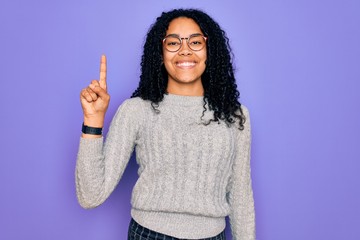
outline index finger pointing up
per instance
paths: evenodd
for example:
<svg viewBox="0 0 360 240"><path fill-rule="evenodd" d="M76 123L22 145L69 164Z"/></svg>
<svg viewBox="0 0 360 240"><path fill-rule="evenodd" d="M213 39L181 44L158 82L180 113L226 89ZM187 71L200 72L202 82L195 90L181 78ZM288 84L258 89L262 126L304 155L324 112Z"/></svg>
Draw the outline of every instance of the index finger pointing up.
<svg viewBox="0 0 360 240"><path fill-rule="evenodd" d="M100 87L104 89L106 92L107 88L106 77L107 71L106 56L104 54L101 56L100 69L100 80L99 78Z"/></svg>

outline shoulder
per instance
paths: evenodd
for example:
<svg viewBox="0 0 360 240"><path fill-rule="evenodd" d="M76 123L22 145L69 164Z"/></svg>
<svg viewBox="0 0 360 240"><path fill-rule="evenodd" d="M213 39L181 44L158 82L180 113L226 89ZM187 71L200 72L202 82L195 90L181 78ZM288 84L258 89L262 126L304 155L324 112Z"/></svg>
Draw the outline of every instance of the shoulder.
<svg viewBox="0 0 360 240"><path fill-rule="evenodd" d="M243 131L242 131L244 135L245 135L247 139L250 139L251 137L251 130L250 115L249 110L246 106L242 105L241 106L241 110L242 108L243 115L245 119L244 120L244 127Z"/></svg>
<svg viewBox="0 0 360 240"><path fill-rule="evenodd" d="M143 122L146 118L145 107L146 109L147 102L142 99L138 97L134 97L136 98L131 98L124 100L120 106L118 108L114 116L112 121L112 125L119 126L127 127L131 126L136 128L133 129L139 129L141 125L142 127Z"/></svg>
<svg viewBox="0 0 360 240"><path fill-rule="evenodd" d="M241 109L244 117L245 119L244 118L245 122L244 121L245 125L249 125L250 123L250 115L249 110L245 105L241 105Z"/></svg>
<svg viewBox="0 0 360 240"><path fill-rule="evenodd" d="M250 121L250 115L249 110L245 105L241 104L240 109L236 109L238 110L234 113L237 115L241 115L243 119L244 117L245 122L244 123L246 123L248 121ZM238 124L240 120L238 119L236 119L236 123Z"/></svg>
<svg viewBox="0 0 360 240"><path fill-rule="evenodd" d="M241 104L241 108L242 112L245 117L249 117L249 110L245 105Z"/></svg>
<svg viewBox="0 0 360 240"><path fill-rule="evenodd" d="M244 129L239 131L235 131L239 134L242 135L246 134L249 135L251 130L250 117L249 109L245 106L246 105L241 104L241 113L239 108L235 114L242 115L242 118ZM236 122L233 124L236 126L236 130L240 130L238 128L240 119L236 119Z"/></svg>
<svg viewBox="0 0 360 240"><path fill-rule="evenodd" d="M141 110L146 107L147 103L148 104L146 100L144 100L139 97L133 97L135 98L130 98L123 101L121 105L119 106L118 111L122 109L123 109L128 112L139 112L139 110Z"/></svg>
<svg viewBox="0 0 360 240"><path fill-rule="evenodd" d="M147 102L138 97L134 97L136 98L131 98L124 100L118 108L115 117L136 118L142 117L146 103Z"/></svg>
<svg viewBox="0 0 360 240"><path fill-rule="evenodd" d="M138 107L144 105L145 101L139 97L135 97L133 98L129 98L123 101L123 102L120 106L120 107L124 106L131 107Z"/></svg>

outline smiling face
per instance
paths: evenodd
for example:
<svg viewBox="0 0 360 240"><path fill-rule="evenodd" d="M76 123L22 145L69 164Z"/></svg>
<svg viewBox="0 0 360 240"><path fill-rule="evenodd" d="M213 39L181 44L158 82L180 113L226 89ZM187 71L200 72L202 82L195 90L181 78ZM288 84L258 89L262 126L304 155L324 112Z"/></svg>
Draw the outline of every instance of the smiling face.
<svg viewBox="0 0 360 240"><path fill-rule="evenodd" d="M169 52L163 45L163 61L168 74L168 85L167 92L182 95L203 95L203 88L201 80L201 76L205 70L206 66L205 63L207 56L206 46L199 51L194 51L189 48L185 39L183 39L181 47L177 52ZM174 19L170 23L166 35L167 36L171 34L177 35L181 38L187 38L191 35L196 34L203 34L198 25L194 20L184 17Z"/></svg>

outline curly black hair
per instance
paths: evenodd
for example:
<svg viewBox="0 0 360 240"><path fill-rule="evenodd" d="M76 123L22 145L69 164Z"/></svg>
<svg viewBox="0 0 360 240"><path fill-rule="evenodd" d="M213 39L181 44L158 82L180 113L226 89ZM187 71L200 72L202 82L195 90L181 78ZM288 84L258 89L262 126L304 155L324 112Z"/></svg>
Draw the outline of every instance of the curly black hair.
<svg viewBox="0 0 360 240"><path fill-rule="evenodd" d="M131 97L140 97L145 100L150 100L155 111L160 112L157 108L167 92L167 88L168 74L163 63L162 41L165 36L169 25L172 20L181 17L193 19L199 26L204 35L208 37L207 46L207 53L206 68L201 77L204 90L204 106L203 117L206 110L206 105L208 104L209 109L214 111L214 115L211 121L216 122L223 120L229 125L238 122L240 131L244 129L245 117L241 109L241 105L238 99L240 94L237 88L232 61L232 56L228 38L217 22L216 22L207 14L202 11L195 9L176 9L171 11L162 13L148 31L144 46L144 49L141 61L141 72L139 86L134 92Z"/></svg>

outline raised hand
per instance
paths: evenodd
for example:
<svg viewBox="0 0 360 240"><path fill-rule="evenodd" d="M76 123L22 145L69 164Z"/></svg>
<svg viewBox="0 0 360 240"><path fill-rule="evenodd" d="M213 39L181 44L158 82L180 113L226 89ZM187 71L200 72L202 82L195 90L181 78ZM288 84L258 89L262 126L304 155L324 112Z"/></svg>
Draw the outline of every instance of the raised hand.
<svg viewBox="0 0 360 240"><path fill-rule="evenodd" d="M93 80L90 85L86 88L82 89L80 96L81 105L83 110L84 118L84 124L88 126L95 127L103 127L104 120L107 109L109 104L110 98L109 94L107 92L106 71L107 73L106 56L102 54L100 65L100 80Z"/></svg>

